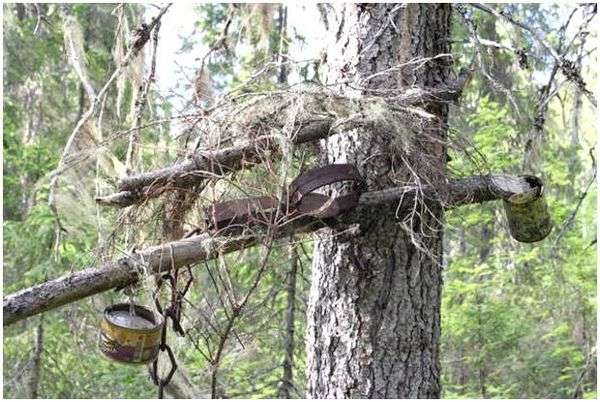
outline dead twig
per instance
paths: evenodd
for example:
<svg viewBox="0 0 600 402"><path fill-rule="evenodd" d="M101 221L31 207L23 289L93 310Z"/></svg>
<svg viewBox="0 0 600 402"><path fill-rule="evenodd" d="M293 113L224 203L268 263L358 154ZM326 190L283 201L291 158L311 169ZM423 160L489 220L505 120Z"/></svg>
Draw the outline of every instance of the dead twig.
<svg viewBox="0 0 600 402"><path fill-rule="evenodd" d="M534 40L544 48L549 53L565 76L571 81L575 83L584 94L593 106L597 108L597 103L592 92L586 88L586 84L581 75L573 66L573 62L567 59L563 56L546 41L538 31L515 19L510 15L503 11L498 11L484 4L472 3L473 7L485 12L489 13L510 23L530 33Z"/></svg>
<svg viewBox="0 0 600 402"><path fill-rule="evenodd" d="M74 166L66 162L76 138L81 129L84 125L95 113L104 95L115 80L120 75L149 39L151 32L171 5L172 3L164 7L159 13L148 25L142 24L141 28L137 30L131 47L121 63L115 70L108 80L92 101L90 107L80 118L68 139L64 148L56 169L50 174L50 178L48 202L49 206L54 206L54 194L57 181L60 175L66 170Z"/></svg>

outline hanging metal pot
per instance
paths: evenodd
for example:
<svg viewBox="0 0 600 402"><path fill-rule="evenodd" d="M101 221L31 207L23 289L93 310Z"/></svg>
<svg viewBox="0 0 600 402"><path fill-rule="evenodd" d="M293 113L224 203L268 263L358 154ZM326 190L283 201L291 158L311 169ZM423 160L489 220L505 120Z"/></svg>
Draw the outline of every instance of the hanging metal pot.
<svg viewBox="0 0 600 402"><path fill-rule="evenodd" d="M126 303L111 305L105 309L101 327L99 347L103 354L108 358L117 362L135 364L144 364L152 362L158 355L162 329L164 322L163 318L159 315L154 314L152 310L144 306L134 305L135 315L130 314L130 304Z"/></svg>
<svg viewBox="0 0 600 402"><path fill-rule="evenodd" d="M553 226L543 192L543 184L540 179L534 176L522 176L531 186L530 190L513 195L504 201L504 207L509 226L511 236L517 241L530 243L540 241L547 237L551 231Z"/></svg>

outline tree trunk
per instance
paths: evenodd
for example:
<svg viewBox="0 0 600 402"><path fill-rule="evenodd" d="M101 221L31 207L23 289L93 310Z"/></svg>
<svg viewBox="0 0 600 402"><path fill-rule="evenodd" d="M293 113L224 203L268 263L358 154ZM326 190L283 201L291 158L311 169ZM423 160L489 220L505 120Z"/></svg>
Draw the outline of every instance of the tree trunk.
<svg viewBox="0 0 600 402"><path fill-rule="evenodd" d="M417 216L405 229L395 217L395 207L378 209L364 218L354 234L324 228L316 237L310 298L307 347L309 378L308 393L314 398L439 398L440 392L439 338L440 334L442 210L438 208ZM336 7L329 17L332 40L328 47L329 82L344 80L348 83L338 86L341 93L359 95L375 91L401 90L410 86L438 87L447 83L450 64L447 57L438 57L429 61L397 68L369 79L367 77L415 59L449 53L450 4L349 4ZM325 163L355 163L368 180L369 190L381 189L403 180L415 180L409 168L399 160L395 146L401 139L398 132L357 132L335 135L323 141ZM448 106L441 104L425 105L427 111L439 117L437 127L423 127L422 134L411 140L422 160L435 165L441 178L446 163L445 132ZM415 245L415 236L404 230L412 228L421 234L420 246ZM356 89L361 79L363 90Z"/></svg>
<svg viewBox="0 0 600 402"><path fill-rule="evenodd" d="M289 243L289 269L286 282L287 304L285 323L284 348L285 355L283 365L283 374L278 391L278 397L285 399L291 399L291 393L294 387L293 380L294 354L295 315L296 303L296 281L299 256L298 258L297 246L295 243L295 238L291 235Z"/></svg>
<svg viewBox="0 0 600 402"><path fill-rule="evenodd" d="M40 379L41 365L41 361L43 350L43 342L44 332L43 315L40 316L38 325L36 331L36 336L35 345L32 358L29 364L29 370L28 375L25 381L25 385L26 397L30 399L38 399L38 394Z"/></svg>

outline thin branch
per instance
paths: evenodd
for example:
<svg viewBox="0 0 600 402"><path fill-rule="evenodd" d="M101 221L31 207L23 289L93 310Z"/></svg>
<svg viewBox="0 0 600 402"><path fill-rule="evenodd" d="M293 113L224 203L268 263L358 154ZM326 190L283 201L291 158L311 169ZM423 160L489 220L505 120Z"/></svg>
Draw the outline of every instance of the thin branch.
<svg viewBox="0 0 600 402"><path fill-rule="evenodd" d="M537 105L533 126L529 133L525 148L523 163L523 169L532 172L539 170L538 166L539 160L538 156L541 145L548 106L550 102L559 92L562 86L566 81L560 84L554 84L558 72L560 68L560 60L556 60L551 71L547 84L542 87L540 91L540 98ZM581 34L591 19L592 18L588 18L585 23L580 26L578 32L567 46L563 46L564 40L564 34L574 14L575 10L570 15L567 21L559 30L559 36L561 39L559 45L559 49L564 49L560 58L564 60L575 38ZM582 39L581 47L583 48L586 39ZM576 63L580 66L580 57ZM571 80L567 76L567 81Z"/></svg>
<svg viewBox="0 0 600 402"><path fill-rule="evenodd" d="M499 12L484 4L472 3L473 7L505 20L510 23L530 33L535 40L544 48L548 51L566 77L577 85L586 96L590 102L595 107L597 107L597 103L592 92L586 88L586 84L580 73L573 68L572 63L563 56L560 55L542 36L538 31L515 19L507 13L501 11Z"/></svg>
<svg viewBox="0 0 600 402"><path fill-rule="evenodd" d="M117 77L122 74L125 69L150 38L150 32L153 30L172 3L170 3L162 9L156 17L155 16L149 25L142 24L142 28L139 29L131 47L121 63L113 73L91 103L90 108L83 114L70 135L60 158L56 169L50 175L49 193L48 202L49 205L54 205L54 192L58 178L64 171L72 167L72 164L66 164L66 162L74 142L79 132L84 125L93 115L100 104L102 98Z"/></svg>
<svg viewBox="0 0 600 402"><path fill-rule="evenodd" d="M272 250L274 238L270 227L269 229L266 238L265 246L266 250L258 269L256 276L250 288L246 293L241 302L237 303L232 306L232 314L228 321L225 332L220 335L219 343L214 358L211 362L212 369L211 376L211 397L214 399L218 397L217 392L217 376L223 352L228 338L233 329L234 324L237 318L241 316L246 305L250 297L257 287L267 267L267 262Z"/></svg>
<svg viewBox="0 0 600 402"><path fill-rule="evenodd" d="M134 160L136 155L136 151L139 146L139 143L141 139L141 131L139 127L142 125L142 116L147 102L150 85L154 82L155 76L158 39L158 35L161 25L160 21L158 21L154 30L152 38L153 42L150 71L142 91L139 93L135 103L136 109L134 115L134 120L132 123L132 128L136 128L131 131L130 135L125 164L126 170L128 172L132 169Z"/></svg>
<svg viewBox="0 0 600 402"><path fill-rule="evenodd" d="M34 3L33 6L36 12L37 22L36 20L36 25L33 32L34 35L38 35L39 29L41 25L42 19L45 18L45 17L42 12L40 5L38 3Z"/></svg>
<svg viewBox="0 0 600 402"><path fill-rule="evenodd" d="M504 94L510 102L518 117L520 116L520 110L517 102L511 91L502 84L494 79L487 70L481 50L482 44L477 33L475 24L464 8L460 4L457 8L461 17L466 24L474 44L474 48L478 63L484 76L494 88L498 90Z"/></svg>
<svg viewBox="0 0 600 402"><path fill-rule="evenodd" d="M553 246L554 249L562 237L566 232L575 219L576 216L584 200L588 194L591 187L594 183L596 179L597 171L596 166L596 162L593 154L594 148L591 148L589 152L592 159L592 176L589 181L586 187L583 191L578 198L578 201L575 207L571 213L555 239Z"/></svg>

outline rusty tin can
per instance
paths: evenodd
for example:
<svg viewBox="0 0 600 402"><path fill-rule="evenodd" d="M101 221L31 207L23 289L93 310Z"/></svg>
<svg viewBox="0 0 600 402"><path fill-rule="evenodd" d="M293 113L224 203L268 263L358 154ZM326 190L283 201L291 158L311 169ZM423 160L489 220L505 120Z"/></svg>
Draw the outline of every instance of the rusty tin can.
<svg viewBox="0 0 600 402"><path fill-rule="evenodd" d="M529 243L540 241L547 237L551 231L553 226L544 195L544 190L542 182L536 176L523 176L528 183L532 186L532 189L526 192L513 195L508 199L504 201L504 207L509 226L511 236L517 241Z"/></svg>
<svg viewBox="0 0 600 402"><path fill-rule="evenodd" d="M162 317L153 313L150 309L144 306L134 305L135 316L130 315L130 306L127 302L110 306L105 309L101 326L99 346L104 356L114 361L132 364L144 364L152 362L158 355L162 329L164 322Z"/></svg>

